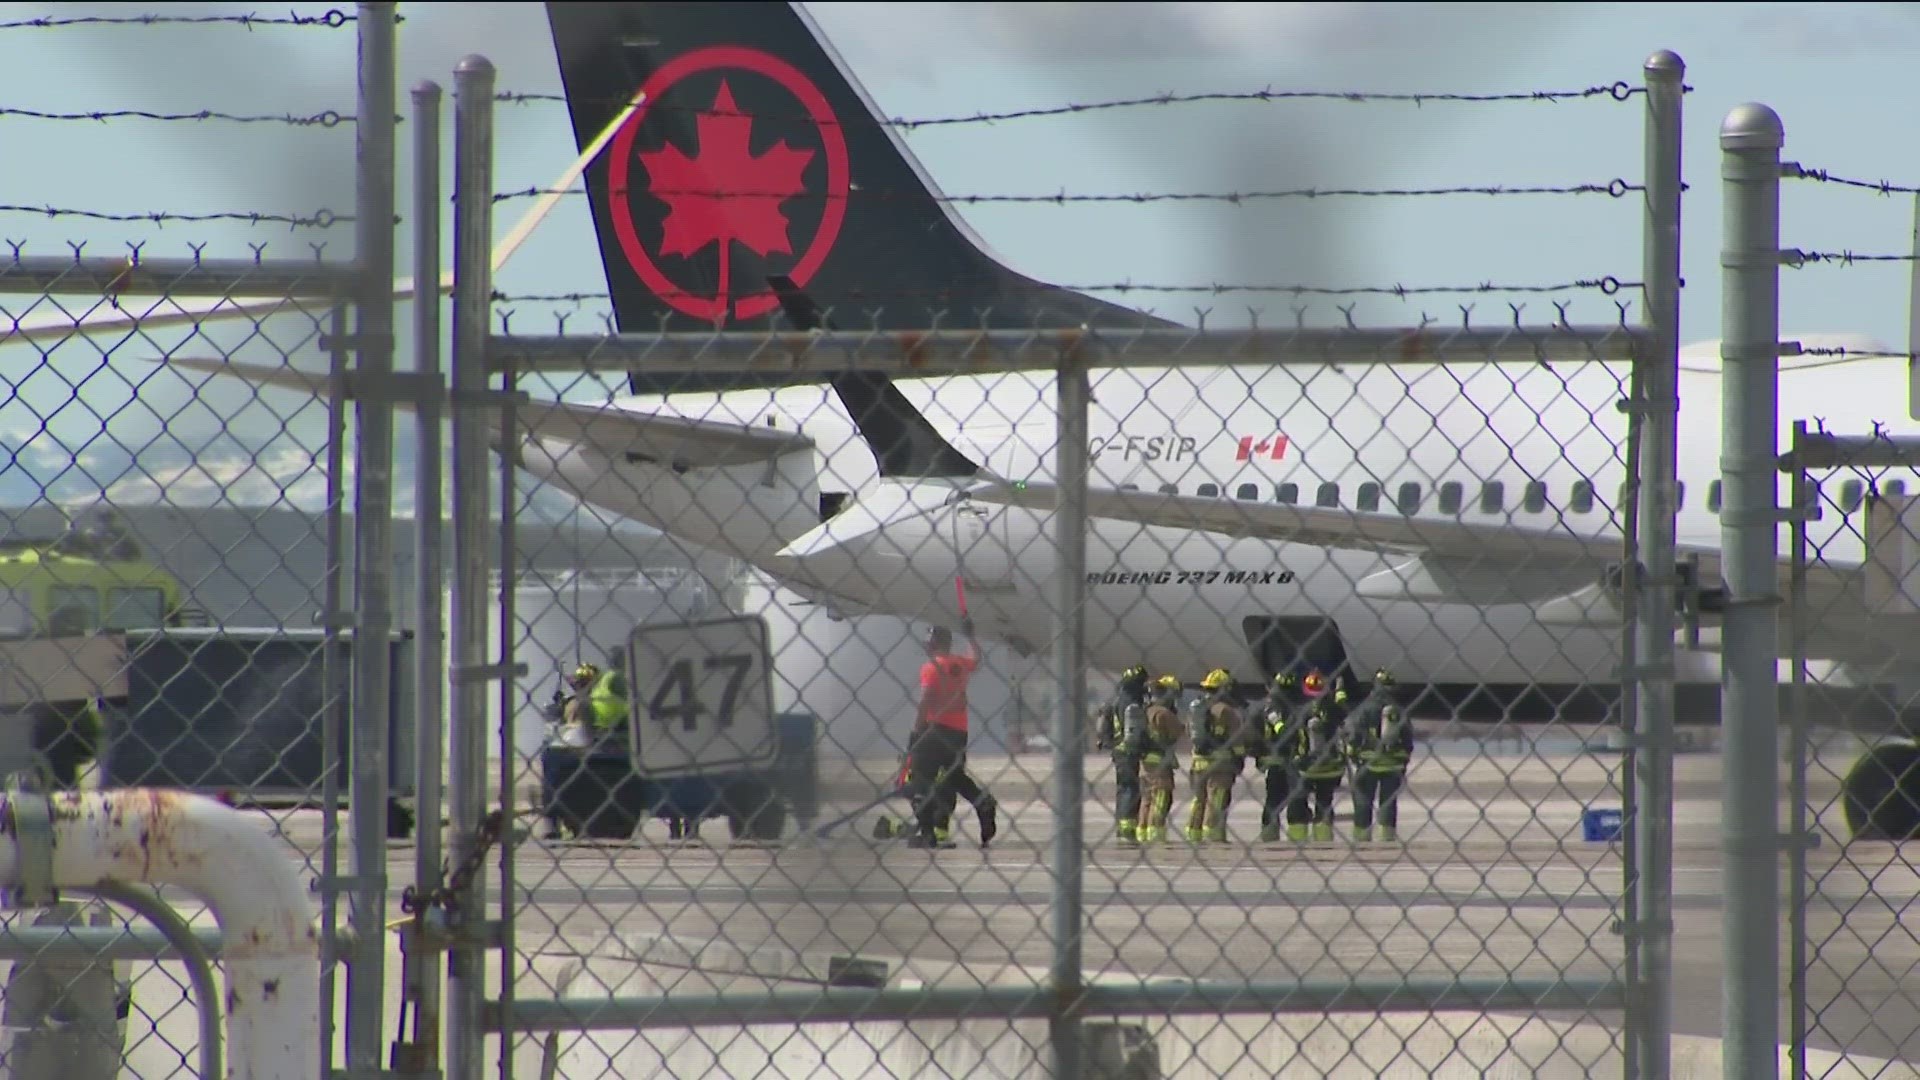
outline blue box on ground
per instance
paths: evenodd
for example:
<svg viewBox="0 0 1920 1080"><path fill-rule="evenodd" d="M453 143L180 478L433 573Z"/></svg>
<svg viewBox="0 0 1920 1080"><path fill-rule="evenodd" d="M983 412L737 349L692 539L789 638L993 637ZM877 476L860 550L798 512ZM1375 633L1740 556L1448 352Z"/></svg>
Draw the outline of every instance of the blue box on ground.
<svg viewBox="0 0 1920 1080"><path fill-rule="evenodd" d="M1611 808L1597 809L1589 808L1584 810L1581 819L1584 838L1587 842L1612 842L1620 839L1623 825L1623 810Z"/></svg>

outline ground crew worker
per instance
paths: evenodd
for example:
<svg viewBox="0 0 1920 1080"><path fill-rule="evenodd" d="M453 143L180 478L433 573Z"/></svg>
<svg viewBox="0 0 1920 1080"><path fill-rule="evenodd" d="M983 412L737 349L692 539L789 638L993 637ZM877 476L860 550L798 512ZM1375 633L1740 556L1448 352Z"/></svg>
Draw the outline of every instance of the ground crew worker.
<svg viewBox="0 0 1920 1080"><path fill-rule="evenodd" d="M580 663L569 680L573 693L565 708L566 722L586 726L592 733L596 747L625 727L628 719L628 705L625 682L617 671L602 671L593 663Z"/></svg>
<svg viewBox="0 0 1920 1080"><path fill-rule="evenodd" d="M1195 727L1193 735L1195 764L1193 774L1198 781L1185 832L1190 841L1227 842L1226 819L1233 785L1239 774L1245 751L1244 718L1241 708L1232 699L1233 683L1231 675L1225 668L1216 668L1203 679L1201 685L1207 696L1203 703L1201 723Z"/></svg>
<svg viewBox="0 0 1920 1080"><path fill-rule="evenodd" d="M1394 697L1392 674L1383 669L1375 671L1372 691L1347 720L1348 742L1355 769L1353 779L1353 838L1360 843L1372 840L1376 801L1379 813L1379 840L1390 842L1397 840L1397 804L1414 745L1412 723Z"/></svg>
<svg viewBox="0 0 1920 1080"><path fill-rule="evenodd" d="M952 848L951 817L957 794L954 785L955 774L963 770L969 731L969 711L966 688L980 661L980 651L970 618L962 619L962 628L969 638L969 652L963 655L953 652L952 635L946 627L933 627L927 641L928 661L922 667L920 681L923 692L914 731L910 736L908 777L917 828L908 845L917 848Z"/></svg>
<svg viewBox="0 0 1920 1080"><path fill-rule="evenodd" d="M90 697L70 704L57 705L43 702L32 705L32 748L43 756L48 780L53 790L77 790L81 768L96 758L105 736L105 726L97 701Z"/></svg>
<svg viewBox="0 0 1920 1080"><path fill-rule="evenodd" d="M1295 785L1294 770L1300 753L1298 745L1300 728L1293 722L1301 701L1298 676L1291 672L1280 672L1272 681L1268 697L1262 708L1263 727L1258 733L1256 765L1265 771L1265 787L1262 805L1260 842L1273 842L1279 840L1281 821Z"/></svg>
<svg viewBox="0 0 1920 1080"><path fill-rule="evenodd" d="M1145 709L1145 721L1139 734L1137 749L1143 791L1136 824L1135 836L1140 843L1160 843L1166 839L1166 825L1172 803L1177 765L1176 746L1187 733L1178 711L1181 684L1179 678L1169 673L1155 681L1152 695Z"/></svg>
<svg viewBox="0 0 1920 1080"><path fill-rule="evenodd" d="M1143 665L1136 665L1123 670L1113 698L1098 711L1096 726L1096 745L1110 750L1115 771L1116 795L1116 832L1122 844L1134 841L1141 812L1141 744L1138 735L1144 727L1148 687L1148 671Z"/></svg>
<svg viewBox="0 0 1920 1080"><path fill-rule="evenodd" d="M1346 770L1347 757L1343 735L1345 689L1332 686L1315 670L1302 683L1309 693L1318 690L1296 717L1301 727L1297 773L1299 780L1291 793L1288 817L1288 838L1295 840L1306 839L1311 821L1311 838L1317 841L1330 841L1333 837L1334 798ZM1309 796L1312 803L1310 817L1308 805Z"/></svg>

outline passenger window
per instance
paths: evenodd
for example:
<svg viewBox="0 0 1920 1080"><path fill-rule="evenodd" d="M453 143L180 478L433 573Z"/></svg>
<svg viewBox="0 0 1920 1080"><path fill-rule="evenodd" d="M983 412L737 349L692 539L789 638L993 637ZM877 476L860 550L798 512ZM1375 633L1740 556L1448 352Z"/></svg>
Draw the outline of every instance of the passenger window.
<svg viewBox="0 0 1920 1080"><path fill-rule="evenodd" d="M1483 484L1480 500L1480 508L1482 512L1491 514L1502 512L1504 500L1504 484L1499 481L1488 481Z"/></svg>
<svg viewBox="0 0 1920 1080"><path fill-rule="evenodd" d="M1545 512L1547 503L1547 492L1545 483L1541 481L1529 481L1524 490L1523 504L1526 512L1536 514Z"/></svg>
<svg viewBox="0 0 1920 1080"><path fill-rule="evenodd" d="M1276 488L1276 501L1283 504L1292 505L1298 503L1299 493L1299 484L1290 482L1281 484Z"/></svg>
<svg viewBox="0 0 1920 1080"><path fill-rule="evenodd" d="M1381 493L1381 486L1374 482L1364 482L1359 486L1356 504L1357 509L1366 512L1378 511Z"/></svg>
<svg viewBox="0 0 1920 1080"><path fill-rule="evenodd" d="M1886 498L1891 499L1904 498L1906 491L1906 485L1903 479L1889 480L1885 486Z"/></svg>
<svg viewBox="0 0 1920 1080"><path fill-rule="evenodd" d="M1851 514L1858 511L1863 501L1864 493L1864 484L1859 480L1848 480L1842 487L1842 507L1843 513Z"/></svg>
<svg viewBox="0 0 1920 1080"><path fill-rule="evenodd" d="M1170 483L1164 483L1159 486L1159 493L1171 495L1179 495L1179 490L1177 485Z"/></svg>
<svg viewBox="0 0 1920 1080"><path fill-rule="evenodd" d="M1210 483L1200 484L1197 489L1196 494L1201 497L1218 497L1219 493L1219 488L1214 484Z"/></svg>
<svg viewBox="0 0 1920 1080"><path fill-rule="evenodd" d="M1337 483L1322 483L1319 487L1316 494L1316 506L1323 508L1336 508L1340 506L1340 489Z"/></svg>
<svg viewBox="0 0 1920 1080"><path fill-rule="evenodd" d="M1129 483L1124 483L1119 486L1119 490L1126 491L1139 491L1140 489L1139 484Z"/></svg>
<svg viewBox="0 0 1920 1080"><path fill-rule="evenodd" d="M1450 481L1442 483L1439 489L1439 507L1442 513L1456 514L1460 512L1463 502L1463 486L1460 482Z"/></svg>
<svg viewBox="0 0 1920 1080"><path fill-rule="evenodd" d="M1578 480L1573 484L1570 503L1574 512L1583 514L1591 512L1595 503L1593 487L1590 482L1585 480Z"/></svg>
<svg viewBox="0 0 1920 1080"><path fill-rule="evenodd" d="M1416 482L1405 482L1400 485L1396 501L1398 512L1409 516L1413 515L1418 511L1421 501L1421 485Z"/></svg>
<svg viewBox="0 0 1920 1080"><path fill-rule="evenodd" d="M1722 480L1716 479L1710 483L1708 498L1708 509L1710 513L1717 515L1721 512L1723 493Z"/></svg>
<svg viewBox="0 0 1920 1080"><path fill-rule="evenodd" d="M1236 491L1236 498L1245 501L1257 501L1259 497L1259 491L1256 484L1241 484Z"/></svg>
<svg viewBox="0 0 1920 1080"><path fill-rule="evenodd" d="M51 586L49 590L48 634L55 637L70 636L92 633L100 627L100 596L98 590L88 586Z"/></svg>
<svg viewBox="0 0 1920 1080"><path fill-rule="evenodd" d="M1676 487L1676 510L1684 508L1685 504L1686 487L1684 482L1679 482Z"/></svg>

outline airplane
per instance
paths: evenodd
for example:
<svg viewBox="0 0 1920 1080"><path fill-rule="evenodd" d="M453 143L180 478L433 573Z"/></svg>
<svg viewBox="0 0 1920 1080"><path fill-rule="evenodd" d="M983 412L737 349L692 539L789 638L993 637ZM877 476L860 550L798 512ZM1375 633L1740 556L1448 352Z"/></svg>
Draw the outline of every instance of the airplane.
<svg viewBox="0 0 1920 1080"><path fill-rule="evenodd" d="M1499 365L1456 357L1427 366L1340 364L1096 369L1090 423L1087 662L1108 672L1136 663L1192 681L1226 666L1251 694L1278 670L1305 662L1366 676L1377 667L1438 694L1454 711L1569 718L1612 703L1623 632L1619 601L1626 367L1608 363ZM814 319L888 332L942 325L997 328L1176 327L1169 321L1016 273L972 232L799 5L753 2L546 4L618 330L747 330ZM798 596L848 617L877 612L954 627L969 615L985 639L1043 655L1052 629L1055 412L1050 374L913 380L857 372L810 384L777 374L673 377L632 372L627 394L601 404L539 402L520 408L521 442L496 447L529 473L588 503L747 563ZM1813 525L1816 678L1862 684L1904 679L1914 633L1869 612L1863 587L1865 515L1904 501L1903 478L1831 477ZM1682 354L1679 543L1701 582L1720 581L1718 343L1701 343ZM1903 355L1854 333L1798 336L1852 355L1782 360L1781 401L1820 412L1835 430L1864 432L1905 385ZM1677 657L1683 717L1717 711L1717 614L1710 605ZM325 384L297 370L168 355L163 363L314 394Z"/></svg>

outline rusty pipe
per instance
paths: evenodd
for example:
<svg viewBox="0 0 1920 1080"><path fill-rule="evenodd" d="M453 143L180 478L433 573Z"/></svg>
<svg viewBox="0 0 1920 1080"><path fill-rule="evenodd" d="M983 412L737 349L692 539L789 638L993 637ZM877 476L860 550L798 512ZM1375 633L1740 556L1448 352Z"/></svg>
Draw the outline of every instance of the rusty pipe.
<svg viewBox="0 0 1920 1080"><path fill-rule="evenodd" d="M319 1071L320 1015L318 938L304 884L282 848L254 818L208 798L168 790L118 789L109 791L57 792L49 796L52 840L51 886L83 889L114 881L181 888L207 903L222 931L226 988L228 1080L311 1080ZM13 794L0 802L0 885L17 886L24 870Z"/></svg>

